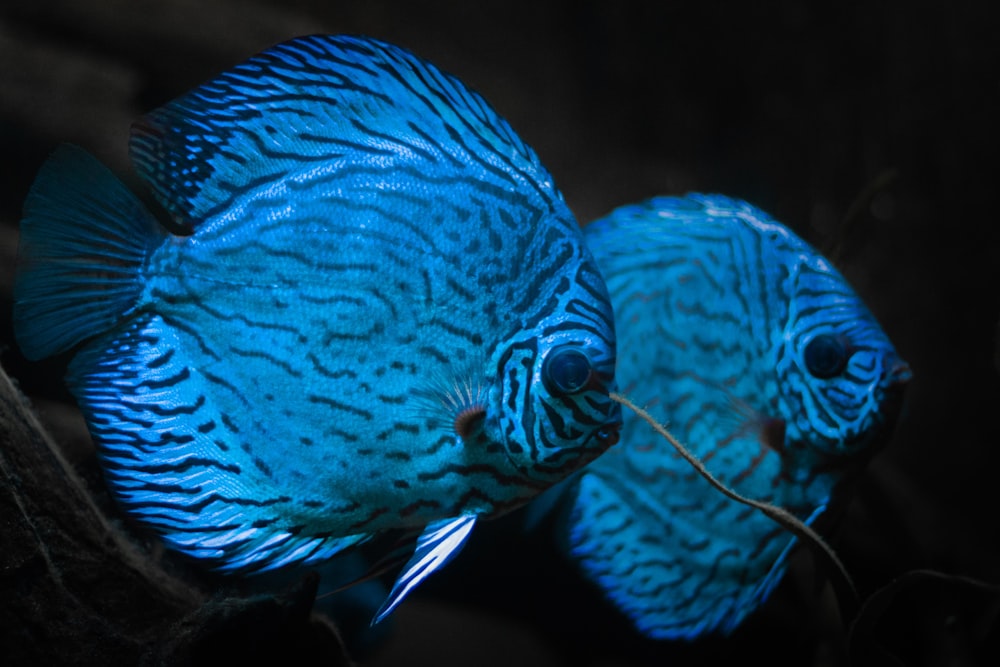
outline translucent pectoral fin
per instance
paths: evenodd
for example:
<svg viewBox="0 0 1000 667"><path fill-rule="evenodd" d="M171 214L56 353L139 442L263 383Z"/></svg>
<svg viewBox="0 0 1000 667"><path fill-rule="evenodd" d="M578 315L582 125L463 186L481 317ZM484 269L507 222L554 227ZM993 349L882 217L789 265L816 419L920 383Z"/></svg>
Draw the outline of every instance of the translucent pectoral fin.
<svg viewBox="0 0 1000 667"><path fill-rule="evenodd" d="M443 520L429 524L417 540L417 545L413 555L394 584L392 590L373 620L373 624L381 621L392 612L413 589L429 575L449 562L462 548L476 521L476 515L467 515L452 519Z"/></svg>

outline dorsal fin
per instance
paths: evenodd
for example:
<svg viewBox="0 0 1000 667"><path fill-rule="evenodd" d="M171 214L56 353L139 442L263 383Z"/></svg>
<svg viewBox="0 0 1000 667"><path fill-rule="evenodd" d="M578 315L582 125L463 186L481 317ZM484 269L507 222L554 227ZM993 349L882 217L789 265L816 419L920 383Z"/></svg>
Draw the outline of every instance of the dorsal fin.
<svg viewBox="0 0 1000 667"><path fill-rule="evenodd" d="M460 81L400 48L366 37L317 35L297 38L277 45L253 57L144 117L133 126L130 149L138 174L150 184L157 199L182 226L193 228L210 216L224 210L244 192L268 187L284 178L338 164L371 166L373 183L382 182L378 169L392 170L402 163L423 163L437 177L447 179L458 171L478 170L488 180L507 186L529 184L546 199L556 194L551 177L534 154L479 95L468 90Z"/></svg>

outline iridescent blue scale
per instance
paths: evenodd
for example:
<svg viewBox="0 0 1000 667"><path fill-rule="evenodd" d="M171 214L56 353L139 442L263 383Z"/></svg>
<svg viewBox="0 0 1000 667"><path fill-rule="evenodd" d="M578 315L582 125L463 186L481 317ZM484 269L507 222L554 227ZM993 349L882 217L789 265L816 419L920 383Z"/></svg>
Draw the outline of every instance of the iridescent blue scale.
<svg viewBox="0 0 1000 667"><path fill-rule="evenodd" d="M664 197L621 208L585 228L585 235L611 291L620 351L617 375L623 393L646 408L701 459L716 477L743 495L784 507L809 523L824 511L839 482L864 461L877 436L893 418L899 391L911 374L869 311L833 266L789 230L747 203L718 196ZM711 631L730 632L765 599L782 576L794 538L765 516L718 493L640 418L627 412L620 445L589 465L565 491L571 508L563 529L570 556L643 633L657 639L692 638Z"/></svg>
<svg viewBox="0 0 1000 667"><path fill-rule="evenodd" d="M614 442L621 413L611 399L616 345L606 288L571 213L534 153L477 93L402 49L368 38L311 36L276 45L146 116L133 129L131 153L136 169L183 235L169 234L113 175L80 149L64 146L44 166L26 203L15 298L15 331L24 354L36 359L79 346L67 377L97 443L110 487L125 509L162 534L168 545L225 571L250 572L319 561L386 531L410 535L418 547L382 612L387 613L411 588L458 550L477 519L509 512L598 455ZM592 382L566 387L549 381L572 357L572 377L581 360Z"/></svg>

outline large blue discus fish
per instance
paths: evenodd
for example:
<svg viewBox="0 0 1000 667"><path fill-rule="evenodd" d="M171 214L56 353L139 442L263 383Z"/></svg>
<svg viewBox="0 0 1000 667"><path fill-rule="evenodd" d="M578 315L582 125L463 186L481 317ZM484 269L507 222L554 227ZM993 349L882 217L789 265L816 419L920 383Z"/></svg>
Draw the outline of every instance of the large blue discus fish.
<svg viewBox="0 0 1000 667"><path fill-rule="evenodd" d="M478 518L499 515L521 505L598 455L616 440L621 411L608 395L614 389L615 341L607 290L570 211L537 157L483 99L452 77L402 49L368 38L311 36L276 45L146 116L134 126L130 148L134 165L168 215L172 234L105 168L80 149L62 147L45 163L25 204L15 296L16 339L28 358L39 359L80 345L66 376L96 442L111 490L127 511L160 533L169 546L224 571L253 572L324 559L386 531L416 537L416 549L379 616L388 613L412 587L456 552Z"/></svg>
<svg viewBox="0 0 1000 667"><path fill-rule="evenodd" d="M780 505L810 523L824 511L839 481L865 461L877 433L894 420L900 389L911 373L868 310L834 267L786 228L749 204L719 196L663 197L619 209L584 229L611 292L620 349L617 377L623 392L648 410L697 455L720 480L743 495ZM710 631L730 632L765 599L782 576L794 538L765 515L721 496L642 420L627 410L621 444L587 467L569 488L570 506L564 537L572 558L641 632L656 639L692 638Z"/></svg>

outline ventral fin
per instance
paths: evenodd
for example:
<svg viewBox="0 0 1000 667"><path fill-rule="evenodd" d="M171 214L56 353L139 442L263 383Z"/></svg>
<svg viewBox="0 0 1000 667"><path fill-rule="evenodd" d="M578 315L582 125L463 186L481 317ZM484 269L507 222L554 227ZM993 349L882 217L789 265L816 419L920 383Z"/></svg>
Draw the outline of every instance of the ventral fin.
<svg viewBox="0 0 1000 667"><path fill-rule="evenodd" d="M414 588L432 573L447 564L462 548L476 522L476 515L465 515L454 519L449 519L431 523L417 539L417 545L413 555L407 563L394 585L388 597L373 620L373 624L381 621L393 611Z"/></svg>

